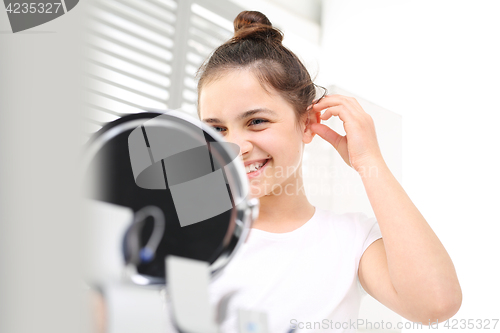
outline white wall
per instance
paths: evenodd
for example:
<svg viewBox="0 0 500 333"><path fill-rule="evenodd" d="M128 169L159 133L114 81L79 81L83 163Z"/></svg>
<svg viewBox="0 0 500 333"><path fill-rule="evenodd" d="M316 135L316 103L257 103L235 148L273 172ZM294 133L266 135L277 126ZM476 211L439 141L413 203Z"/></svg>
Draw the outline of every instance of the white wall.
<svg viewBox="0 0 500 333"><path fill-rule="evenodd" d="M82 23L83 5L79 5L65 15L32 30L12 34L6 11L0 8L0 254L0 333L88 333L90 329L86 289L80 278L80 264L84 256L80 243L82 209L79 204L80 194L80 146L78 138L82 109L80 84L82 79Z"/></svg>
<svg viewBox="0 0 500 333"><path fill-rule="evenodd" d="M500 219L498 211L500 179L500 135L497 129L500 111L499 93L500 89L500 1L383 1L323 0L323 17L322 56L319 80L326 85L335 84L376 104L402 115L403 125L403 168L402 185L443 243L454 261L463 291L463 305L454 319L488 319L499 318L500 274L498 266ZM432 332L448 330L440 325L440 329ZM500 331L499 323L494 331Z"/></svg>

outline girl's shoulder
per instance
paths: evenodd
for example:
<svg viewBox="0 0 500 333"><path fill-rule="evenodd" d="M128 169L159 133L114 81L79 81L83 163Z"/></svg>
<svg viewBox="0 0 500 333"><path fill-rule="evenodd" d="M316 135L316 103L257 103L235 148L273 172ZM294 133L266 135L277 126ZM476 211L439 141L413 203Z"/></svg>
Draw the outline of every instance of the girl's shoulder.
<svg viewBox="0 0 500 333"><path fill-rule="evenodd" d="M377 221L375 217L371 217L362 212L350 212L338 213L331 210L316 208L318 209L316 221L319 227L319 229L326 233L332 233L340 237L345 237L351 239L356 239L363 243L372 233L372 237L376 237L380 236L380 230Z"/></svg>

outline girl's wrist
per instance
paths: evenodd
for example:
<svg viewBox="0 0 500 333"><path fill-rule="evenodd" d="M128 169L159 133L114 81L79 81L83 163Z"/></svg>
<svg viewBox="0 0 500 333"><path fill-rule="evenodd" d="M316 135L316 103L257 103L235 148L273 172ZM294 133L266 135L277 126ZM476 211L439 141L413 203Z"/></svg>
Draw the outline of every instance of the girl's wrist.
<svg viewBox="0 0 500 333"><path fill-rule="evenodd" d="M388 168L382 156L375 156L364 159L359 163L357 163L356 167L353 167L358 173L362 178L378 177L380 171L384 171Z"/></svg>

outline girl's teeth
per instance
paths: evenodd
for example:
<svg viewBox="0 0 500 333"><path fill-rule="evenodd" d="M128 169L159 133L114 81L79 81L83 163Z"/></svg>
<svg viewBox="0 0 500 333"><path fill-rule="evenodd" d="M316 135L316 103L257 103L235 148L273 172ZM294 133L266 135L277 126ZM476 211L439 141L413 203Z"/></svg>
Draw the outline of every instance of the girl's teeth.
<svg viewBox="0 0 500 333"><path fill-rule="evenodd" d="M265 162L263 163L255 164L248 166L246 166L246 173L248 173L256 171L262 167L265 163Z"/></svg>

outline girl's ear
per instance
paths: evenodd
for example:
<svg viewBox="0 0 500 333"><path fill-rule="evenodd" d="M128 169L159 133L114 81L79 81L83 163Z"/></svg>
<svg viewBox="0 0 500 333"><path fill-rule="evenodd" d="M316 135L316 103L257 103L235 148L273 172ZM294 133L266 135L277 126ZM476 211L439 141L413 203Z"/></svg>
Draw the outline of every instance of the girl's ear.
<svg viewBox="0 0 500 333"><path fill-rule="evenodd" d="M307 144L309 144L312 140L316 134L316 133L313 132L311 128L311 124L318 123L322 122L321 121L321 112L314 112L311 106L310 108L309 106L308 110L304 116L303 120L304 122L304 129L302 141Z"/></svg>

